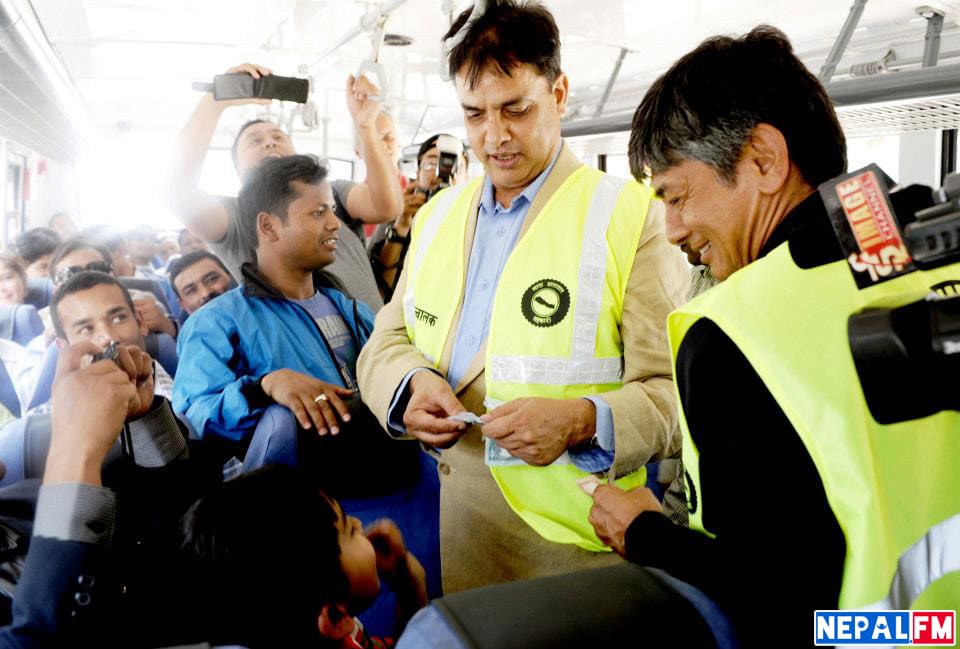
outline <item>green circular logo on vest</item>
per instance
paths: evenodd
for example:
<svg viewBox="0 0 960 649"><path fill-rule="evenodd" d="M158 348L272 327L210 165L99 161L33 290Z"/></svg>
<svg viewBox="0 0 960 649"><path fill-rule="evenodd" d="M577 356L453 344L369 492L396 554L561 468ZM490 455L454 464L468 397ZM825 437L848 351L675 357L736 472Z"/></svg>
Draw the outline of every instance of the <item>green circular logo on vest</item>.
<svg viewBox="0 0 960 649"><path fill-rule="evenodd" d="M557 324L562 321L569 311L570 303L570 294L565 285L558 281L550 279L543 279L530 286L525 292L522 298L521 308L524 316L532 325L539 327L549 327Z"/></svg>

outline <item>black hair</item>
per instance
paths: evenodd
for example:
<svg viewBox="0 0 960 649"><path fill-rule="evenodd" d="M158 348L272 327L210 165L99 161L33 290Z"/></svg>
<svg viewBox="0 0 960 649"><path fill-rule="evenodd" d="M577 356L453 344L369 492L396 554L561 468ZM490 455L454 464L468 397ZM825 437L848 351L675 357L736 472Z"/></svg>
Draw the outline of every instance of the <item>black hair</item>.
<svg viewBox="0 0 960 649"><path fill-rule="evenodd" d="M471 89L475 87L480 75L488 65L493 64L505 75L510 76L512 68L524 64L530 64L552 84L561 74L561 47L559 30L552 14L538 2L522 2L515 0L492 0L484 13L466 28L466 32L449 53L448 64L449 73L452 78L466 66L465 74ZM443 37L444 41L456 37L467 22L473 10L472 7L462 12Z"/></svg>
<svg viewBox="0 0 960 649"><path fill-rule="evenodd" d="M24 261L26 265L30 265L42 257L53 253L60 242L60 236L48 228L33 228L22 233L14 239L11 245L12 251Z"/></svg>
<svg viewBox="0 0 960 649"><path fill-rule="evenodd" d="M732 185L743 148L756 126L764 122L778 129L786 140L790 158L807 182L814 187L846 170L845 138L832 104L823 86L795 55L791 44L782 32L768 25L761 25L739 38L721 36L710 38L679 60L650 87L634 114L629 149L631 172L638 179L648 176L647 167L653 173L659 173L687 159L700 161L712 167L725 182Z"/></svg>
<svg viewBox="0 0 960 649"><path fill-rule="evenodd" d="M247 176L238 197L241 231L251 246L256 249L258 243L257 226L258 213L267 212L276 215L286 224L288 206L297 196L291 182L298 181L313 185L326 181L328 170L321 158L311 155L294 155L280 158L267 158L255 167Z"/></svg>
<svg viewBox="0 0 960 649"><path fill-rule="evenodd" d="M217 263L228 277L232 276L221 259L211 252L205 251L196 251L182 256L170 263L168 270L169 282L178 298L182 297L175 283L176 278L189 267L205 259L211 260Z"/></svg>
<svg viewBox="0 0 960 649"><path fill-rule="evenodd" d="M80 249L93 249L101 255L106 262L112 265L113 261L111 253L105 246L88 239L81 237L75 237L62 242L55 250L49 265L49 275L51 280L55 280L56 268L64 257Z"/></svg>
<svg viewBox="0 0 960 649"><path fill-rule="evenodd" d="M337 508L331 500L314 486L303 472L290 466L268 466L223 483L193 504L181 520L180 547L186 558L194 563L200 573L212 577L204 579L205 599L216 604L230 619L210 622L216 627L222 623L231 627L232 641L251 646L301 646L311 639L319 641L317 619L324 606L348 602L350 594L349 582L341 563Z"/></svg>
<svg viewBox="0 0 960 649"><path fill-rule="evenodd" d="M261 123L274 123L269 120L260 118L250 120L243 124L237 132L231 146L231 157L235 167L237 164L237 153L239 146L240 139L245 130L254 125Z"/></svg>
<svg viewBox="0 0 960 649"><path fill-rule="evenodd" d="M136 314L136 309L128 289L115 276L97 271L82 271L71 276L56 289L51 299L49 311L57 336L63 339L67 338L58 310L59 304L64 298L72 294L102 285L116 286L120 289L132 314Z"/></svg>

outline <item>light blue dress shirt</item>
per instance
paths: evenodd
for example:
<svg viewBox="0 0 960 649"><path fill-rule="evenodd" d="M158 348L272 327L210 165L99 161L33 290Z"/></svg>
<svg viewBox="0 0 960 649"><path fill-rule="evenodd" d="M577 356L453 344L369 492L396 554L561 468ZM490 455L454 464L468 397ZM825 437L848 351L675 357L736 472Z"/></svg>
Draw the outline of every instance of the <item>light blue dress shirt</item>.
<svg viewBox="0 0 960 649"><path fill-rule="evenodd" d="M468 266L462 314L453 344L451 360L446 379L454 388L466 372L472 360L486 341L489 330L494 296L505 264L516 243L530 206L555 165L560 153L559 148L549 167L505 207L496 201L494 187L488 174L484 180L472 250ZM596 445L569 449L572 462L582 470L595 473L608 470L612 464L615 440L612 416L609 406L600 397L586 397L595 404L596 412ZM397 432L406 432L402 419L409 397L406 388L410 378L418 370L414 370L404 378L396 393L388 415L389 426Z"/></svg>

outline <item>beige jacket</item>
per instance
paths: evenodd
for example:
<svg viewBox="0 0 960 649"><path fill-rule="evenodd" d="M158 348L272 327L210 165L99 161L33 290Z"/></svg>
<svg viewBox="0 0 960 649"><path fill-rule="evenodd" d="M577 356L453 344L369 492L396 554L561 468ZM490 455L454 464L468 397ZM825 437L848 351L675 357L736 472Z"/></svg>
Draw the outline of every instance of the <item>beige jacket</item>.
<svg viewBox="0 0 960 649"><path fill-rule="evenodd" d="M623 305L622 336L625 347L624 387L601 395L611 409L615 429L616 449L612 473L623 476L653 459L676 454L681 447L666 330L666 316L681 303L687 284L687 265L681 254L665 239L662 203L652 204L640 241ZM593 553L574 546L552 543L539 536L509 509L484 462L483 441L478 427L472 427L456 445L441 452L439 463L441 490L440 535L444 591L448 593L492 583L543 576L609 564L620 560L611 553ZM393 299L377 315L374 331L358 360L358 376L363 399L385 427L388 410L398 387L411 370L432 366L407 339L402 302L406 281L406 269L400 278ZM555 166L531 205L519 236L523 236L551 195L582 164L565 145ZM484 414L484 349L480 350L454 392L469 411ZM464 254L470 258L482 186L473 197ZM452 355L453 335L447 341L438 370L445 375ZM462 301L450 330L457 332Z"/></svg>

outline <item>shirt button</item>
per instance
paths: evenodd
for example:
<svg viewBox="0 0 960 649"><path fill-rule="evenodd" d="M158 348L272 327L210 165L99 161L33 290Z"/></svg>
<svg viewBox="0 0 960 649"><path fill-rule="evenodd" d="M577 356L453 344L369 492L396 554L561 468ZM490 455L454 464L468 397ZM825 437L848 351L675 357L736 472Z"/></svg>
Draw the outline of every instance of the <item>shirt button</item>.
<svg viewBox="0 0 960 649"><path fill-rule="evenodd" d="M504 236L505 232L505 230L503 227L499 227L496 231L497 236Z"/></svg>
<svg viewBox="0 0 960 649"><path fill-rule="evenodd" d="M467 344L471 346L475 345L477 339L473 336L471 336L467 338Z"/></svg>
<svg viewBox="0 0 960 649"><path fill-rule="evenodd" d="M445 475L449 475L450 471L450 468L448 464L444 463L440 463L438 467L441 474Z"/></svg>
<svg viewBox="0 0 960 649"><path fill-rule="evenodd" d="M89 593L82 592L78 592L74 594L74 598L77 604L82 607L88 606L90 604L92 599Z"/></svg>
<svg viewBox="0 0 960 649"><path fill-rule="evenodd" d="M489 284L490 283L486 280L482 280L481 283L481 288L484 289L488 288Z"/></svg>

